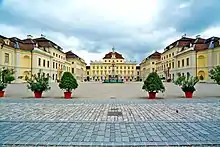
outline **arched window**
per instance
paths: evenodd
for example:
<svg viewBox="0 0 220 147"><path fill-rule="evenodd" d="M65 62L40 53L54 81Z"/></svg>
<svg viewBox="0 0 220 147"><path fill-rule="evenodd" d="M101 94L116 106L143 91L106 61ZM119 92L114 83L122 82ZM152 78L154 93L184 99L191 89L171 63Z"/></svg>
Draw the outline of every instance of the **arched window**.
<svg viewBox="0 0 220 147"><path fill-rule="evenodd" d="M187 77L190 77L190 73L188 71L187 73Z"/></svg>

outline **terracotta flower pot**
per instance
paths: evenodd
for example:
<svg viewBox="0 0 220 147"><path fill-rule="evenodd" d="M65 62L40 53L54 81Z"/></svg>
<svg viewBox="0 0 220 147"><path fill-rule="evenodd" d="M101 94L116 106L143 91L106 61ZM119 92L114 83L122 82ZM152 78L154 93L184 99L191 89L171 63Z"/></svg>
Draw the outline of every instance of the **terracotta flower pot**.
<svg viewBox="0 0 220 147"><path fill-rule="evenodd" d="M156 92L149 92L149 98L147 99L155 99L156 97Z"/></svg>
<svg viewBox="0 0 220 147"><path fill-rule="evenodd" d="M0 91L0 97L4 97L4 92L6 91Z"/></svg>
<svg viewBox="0 0 220 147"><path fill-rule="evenodd" d="M34 92L35 98L41 98L42 96L42 92Z"/></svg>
<svg viewBox="0 0 220 147"><path fill-rule="evenodd" d="M64 92L64 96L66 99L70 99L71 97L72 92Z"/></svg>
<svg viewBox="0 0 220 147"><path fill-rule="evenodd" d="M185 97L188 98L192 98L193 94L193 92L185 92Z"/></svg>

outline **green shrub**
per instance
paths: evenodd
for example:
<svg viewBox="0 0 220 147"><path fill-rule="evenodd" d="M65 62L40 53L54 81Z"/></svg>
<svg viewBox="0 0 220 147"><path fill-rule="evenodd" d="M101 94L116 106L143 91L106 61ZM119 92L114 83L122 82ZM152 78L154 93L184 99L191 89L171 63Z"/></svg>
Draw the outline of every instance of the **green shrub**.
<svg viewBox="0 0 220 147"><path fill-rule="evenodd" d="M218 66L214 67L210 72L210 75L209 75L211 79L213 79L219 86L220 84L220 66Z"/></svg>
<svg viewBox="0 0 220 147"><path fill-rule="evenodd" d="M185 77L187 76L179 76L175 82L174 80L174 84L175 84L181 87L182 91L187 92L193 92L197 89L195 89L195 85L197 84L199 80L198 77L189 76Z"/></svg>
<svg viewBox="0 0 220 147"><path fill-rule="evenodd" d="M142 88L144 90L150 92L156 92L158 93L159 91L164 92L165 90L165 88L162 82L162 81L156 72L151 72L153 73L150 73L144 82L144 84Z"/></svg>
<svg viewBox="0 0 220 147"><path fill-rule="evenodd" d="M72 74L73 73L68 72L64 72L64 73L61 78L61 80L59 84L59 86L60 88L65 90L69 92L73 91L72 90L72 89L76 89L78 86L77 80L76 80Z"/></svg>
<svg viewBox="0 0 220 147"><path fill-rule="evenodd" d="M15 81L15 79L13 75L14 73L13 69L8 69L2 68L4 69L0 69L0 91L1 91L6 88L8 84L12 82L14 79Z"/></svg>
<svg viewBox="0 0 220 147"><path fill-rule="evenodd" d="M29 77L27 74L26 78L25 78L28 84L27 86L29 90L30 89L32 91L37 92L41 92L50 90L49 81L49 77L44 77L46 76L42 73L41 69L38 74L32 75Z"/></svg>

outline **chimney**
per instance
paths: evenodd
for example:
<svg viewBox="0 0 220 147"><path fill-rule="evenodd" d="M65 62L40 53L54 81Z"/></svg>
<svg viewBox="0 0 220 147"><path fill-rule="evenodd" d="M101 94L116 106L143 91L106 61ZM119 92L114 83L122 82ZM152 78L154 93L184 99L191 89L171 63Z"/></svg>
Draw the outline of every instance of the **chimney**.
<svg viewBox="0 0 220 147"><path fill-rule="evenodd" d="M33 36L31 35L27 35L27 39L33 39Z"/></svg>
<svg viewBox="0 0 220 147"><path fill-rule="evenodd" d="M196 38L196 39L200 38L201 35L197 35Z"/></svg>

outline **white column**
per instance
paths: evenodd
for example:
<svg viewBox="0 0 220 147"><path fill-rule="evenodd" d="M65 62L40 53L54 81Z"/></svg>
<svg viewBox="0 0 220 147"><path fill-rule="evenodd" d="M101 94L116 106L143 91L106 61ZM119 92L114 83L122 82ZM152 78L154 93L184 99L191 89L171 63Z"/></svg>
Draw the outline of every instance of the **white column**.
<svg viewBox="0 0 220 147"><path fill-rule="evenodd" d="M17 84L18 80L18 76L20 76L20 50L16 49L14 50L16 50L15 55L15 59L14 62L15 60L14 66L15 64L15 81Z"/></svg>
<svg viewBox="0 0 220 147"><path fill-rule="evenodd" d="M4 49L1 49L1 44L0 46L0 58L1 56L0 61L0 68L1 68L3 64L2 65L3 55L2 50Z"/></svg>

